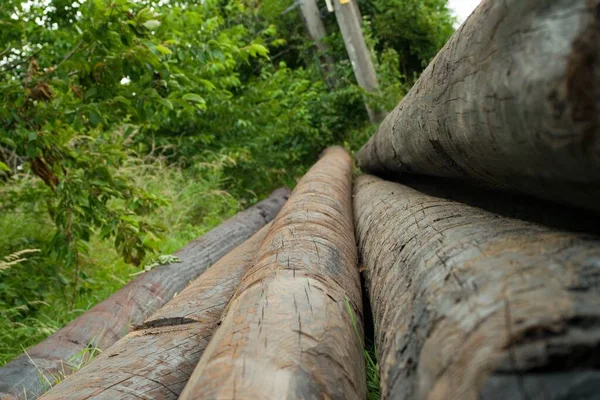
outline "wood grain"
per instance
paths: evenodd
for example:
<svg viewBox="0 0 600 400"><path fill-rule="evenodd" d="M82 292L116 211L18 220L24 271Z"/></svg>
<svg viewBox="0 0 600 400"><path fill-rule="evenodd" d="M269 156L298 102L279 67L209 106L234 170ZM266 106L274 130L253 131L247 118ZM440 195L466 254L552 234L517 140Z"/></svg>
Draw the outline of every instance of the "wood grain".
<svg viewBox="0 0 600 400"><path fill-rule="evenodd" d="M566 232L540 225L504 217L464 204L428 195L403 185L384 181L371 176L360 176L354 185L354 209L358 243L374 318L383 399L515 399L540 400L597 398L600 384L600 237L589 234Z"/></svg>
<svg viewBox="0 0 600 400"><path fill-rule="evenodd" d="M365 399L365 376L362 337L362 307L359 275L357 267L351 204L352 173L350 156L342 148L330 148L301 180L275 221L257 256L254 266L247 272L228 308L222 323L181 395L181 399L275 399L296 398Z"/></svg>
<svg viewBox="0 0 600 400"><path fill-rule="evenodd" d="M217 327L223 312L246 271L250 266L270 227L269 224L218 261L173 299L125 337L113 345L82 370L74 374L42 396L41 399L86 399L92 397L96 399L177 399Z"/></svg>

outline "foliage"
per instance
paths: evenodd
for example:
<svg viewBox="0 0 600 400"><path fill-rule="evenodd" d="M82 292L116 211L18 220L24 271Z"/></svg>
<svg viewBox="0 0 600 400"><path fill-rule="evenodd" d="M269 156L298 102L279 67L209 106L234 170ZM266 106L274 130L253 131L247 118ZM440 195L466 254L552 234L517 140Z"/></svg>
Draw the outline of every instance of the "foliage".
<svg viewBox="0 0 600 400"><path fill-rule="evenodd" d="M40 253L30 253L25 261L0 272L0 332L0 365L22 352L25 348L38 342L124 285L139 269L124 262L111 242L104 239L97 233L91 237L87 254L81 257L76 291L69 290L76 280L75 271L59 267L51 248L52 222L42 204L32 209L32 204L24 203L13 209L0 213L0 254L11 254L22 248L40 248ZM151 192L167 200L170 206L158 209L149 218L151 223L165 226L168 232L157 243L158 251L163 254L171 254L185 246L190 241L206 232L248 204L242 203L221 189L224 165L218 162L197 166L198 175L167 164L163 157L148 156L144 159L134 158L127 159L118 171L120 175L146 191ZM30 178L22 177L13 186L28 188Z"/></svg>
<svg viewBox="0 0 600 400"><path fill-rule="evenodd" d="M364 0L361 4L361 9L366 17L372 21L373 36L376 40L376 48L380 51L387 49L393 49L399 56L399 65L404 75L411 77L421 71L437 53L454 32L455 17L449 12L447 0Z"/></svg>

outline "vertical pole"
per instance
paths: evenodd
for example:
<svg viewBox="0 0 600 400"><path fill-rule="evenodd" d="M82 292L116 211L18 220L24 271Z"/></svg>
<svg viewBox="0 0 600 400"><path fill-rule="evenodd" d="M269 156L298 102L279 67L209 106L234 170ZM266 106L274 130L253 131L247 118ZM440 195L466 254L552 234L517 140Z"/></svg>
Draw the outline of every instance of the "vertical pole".
<svg viewBox="0 0 600 400"><path fill-rule="evenodd" d="M357 0L333 0L335 13L338 24L340 28L347 52L351 62L355 76L360 87L369 92L374 92L378 90L378 83L376 74L369 50L366 44L361 27L361 15L357 4L352 4ZM385 118L386 112L381 110L373 109L366 105L370 120L374 123L379 123Z"/></svg>
<svg viewBox="0 0 600 400"><path fill-rule="evenodd" d="M327 45L323 40L327 34L320 16L320 12L315 0L299 0L299 6L305 25L310 37L314 41L319 53L320 64L321 64L326 81L333 86L335 85L334 70L335 61L332 56Z"/></svg>

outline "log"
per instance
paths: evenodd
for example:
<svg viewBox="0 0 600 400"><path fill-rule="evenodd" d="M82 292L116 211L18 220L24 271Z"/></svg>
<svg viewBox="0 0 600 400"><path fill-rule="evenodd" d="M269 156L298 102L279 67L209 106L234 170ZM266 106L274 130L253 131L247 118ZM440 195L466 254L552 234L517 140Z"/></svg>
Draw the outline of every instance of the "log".
<svg viewBox="0 0 600 400"><path fill-rule="evenodd" d="M91 346L104 350L121 338L129 331L130 327L141 323L211 265L237 246L242 243L275 217L290 193L287 189L278 189L269 198L238 214L197 239L175 254L182 262L158 267L139 276L107 299L92 308L39 344L29 349L23 354L0 369L0 399L25 398L29 400L36 398L53 384L56 376L67 375L71 373L67 360L80 354L86 347Z"/></svg>
<svg viewBox="0 0 600 400"><path fill-rule="evenodd" d="M600 386L600 237L588 234L565 232L540 225L500 216L460 203L430 196L403 185L384 181L372 176L361 176L356 181L354 191L354 210L359 248L376 329L376 345L380 369L382 399L515 399L540 400L597 398Z"/></svg>
<svg viewBox="0 0 600 400"><path fill-rule="evenodd" d="M349 154L341 148L330 148L300 181L286 204L276 219L257 255L254 266L247 272L227 309L221 325L205 352L181 395L180 399L230 399L240 397L251 399L320 398L343 399L364 399L366 394L363 352L361 286L357 267L351 205L352 165Z"/></svg>
<svg viewBox="0 0 600 400"><path fill-rule="evenodd" d="M558 202L600 211L600 0L484 0L434 59L409 93L386 119L376 133L360 151L357 156L360 167L367 172L381 176L394 177L406 172L481 181L496 187L503 187Z"/></svg>
<svg viewBox="0 0 600 400"><path fill-rule="evenodd" d="M177 399L198 362L211 338L226 306L234 293L244 274L251 264L270 227L268 224L248 240L218 261L173 299L125 337L113 345L82 370L74 374L41 397L46 400L101 398L108 399L132 399L147 398L167 400Z"/></svg>

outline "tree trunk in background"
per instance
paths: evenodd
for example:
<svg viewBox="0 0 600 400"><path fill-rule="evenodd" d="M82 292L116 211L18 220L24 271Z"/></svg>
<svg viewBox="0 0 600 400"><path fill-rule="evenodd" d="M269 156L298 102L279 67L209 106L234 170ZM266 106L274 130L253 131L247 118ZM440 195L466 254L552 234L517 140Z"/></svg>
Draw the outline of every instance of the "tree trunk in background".
<svg viewBox="0 0 600 400"><path fill-rule="evenodd" d="M362 309L360 279L357 266L351 207L352 167L350 156L342 148L331 148L301 180L275 221L258 253L254 266L247 272L227 309L223 322L205 352L182 394L180 399L224 399L239 396L250 399L322 398L341 399L364 399L366 394L362 336Z"/></svg>
<svg viewBox="0 0 600 400"><path fill-rule="evenodd" d="M166 266L157 267L135 279L110 297L94 307L39 344L27 350L26 354L20 356L0 369L0 399L19 398L34 399L49 388L45 380L54 383L52 375L69 374L68 360L82 352L89 345L104 350L127 334L131 326L139 324L183 289L192 280L199 276L208 267L251 236L275 217L285 202L289 194L288 189L278 189L269 198L238 214L194 241L175 254L182 262ZM45 378L39 377L42 372Z"/></svg>
<svg viewBox="0 0 600 400"><path fill-rule="evenodd" d="M252 237L223 257L144 323L108 349L83 370L78 372L45 394L42 399L85 399L89 398L126 399L144 398L163 399L177 399L211 338L226 306L246 271L250 266L270 227L268 224Z"/></svg>
<svg viewBox="0 0 600 400"><path fill-rule="evenodd" d="M314 42L318 50L321 68L322 68L323 74L330 87L335 87L336 80L335 77L335 61L330 51L329 47L324 41L327 34L320 15L319 9L315 0L300 0L299 7L307 30L310 37Z"/></svg>
<svg viewBox="0 0 600 400"><path fill-rule="evenodd" d="M367 92L376 92L379 86L377 77L369 49L366 44L362 31L361 21L362 21L358 5L355 0L346 1L342 3L340 0L332 0L334 4L335 14L356 79L359 86ZM374 109L367 105L366 106L371 123L380 123L387 115L384 110Z"/></svg>
<svg viewBox="0 0 600 400"><path fill-rule="evenodd" d="M563 232L539 225L500 216L463 204L430 196L402 185L384 181L371 176L358 177L354 190L354 211L358 241L374 318L383 399L568 399L592 399L600 392L600 239L596 236Z"/></svg>
<svg viewBox="0 0 600 400"><path fill-rule="evenodd" d="M479 180L497 186L510 188L554 201L600 210L600 0L485 0L454 35L425 71L411 91L383 123L375 135L359 152L358 158L361 168L371 173L395 175L404 172Z"/></svg>

